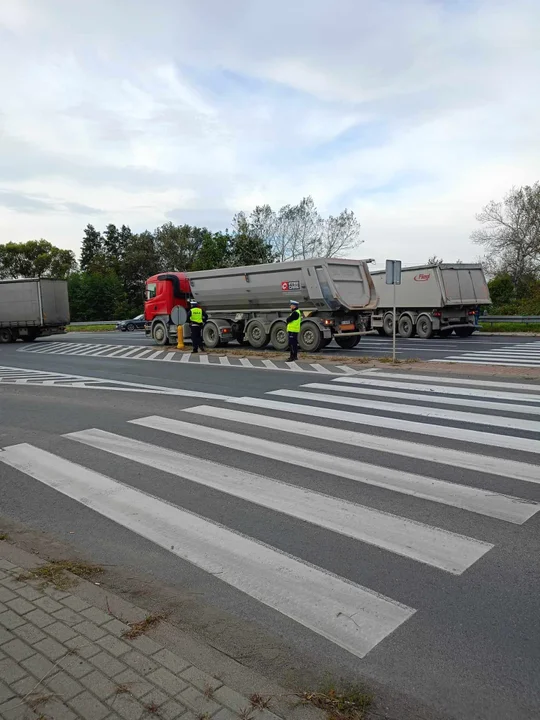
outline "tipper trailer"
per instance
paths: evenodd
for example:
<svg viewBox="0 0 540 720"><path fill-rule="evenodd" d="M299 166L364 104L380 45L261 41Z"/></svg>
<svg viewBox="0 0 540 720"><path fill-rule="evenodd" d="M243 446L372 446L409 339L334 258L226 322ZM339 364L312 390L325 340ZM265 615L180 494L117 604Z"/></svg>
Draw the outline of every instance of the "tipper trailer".
<svg viewBox="0 0 540 720"><path fill-rule="evenodd" d="M69 324L70 318L67 281L62 280L42 279L24 279L0 280L0 343L14 342L19 339L28 342L34 341L37 337L65 333L65 326Z"/></svg>
<svg viewBox="0 0 540 720"><path fill-rule="evenodd" d="M488 286L481 265L459 263L428 265L402 268L401 285L395 286L396 296L396 311L397 333L402 337L409 338L416 334L421 338L429 338L435 335L446 337L453 332L460 337L468 337L474 332L476 325L476 318L480 307L491 304ZM378 304L376 310L372 312L369 325L370 329L376 330L382 335L393 335L393 285L387 285L385 270L371 272L378 298Z"/></svg>
<svg viewBox="0 0 540 720"><path fill-rule="evenodd" d="M339 346L346 349L355 347L365 332L370 313L376 307L377 295L365 260L350 260L323 258L194 272L168 272L156 274L147 280L145 307L146 334L151 336L158 345L166 345L176 339L177 331L171 317L172 309L178 305L188 309L190 299L197 300L210 317L203 330L204 344L211 349L232 341L258 348L271 344L276 350L283 351L289 347L285 319L290 314L289 305L291 300L298 300L303 317L299 337L299 346L305 352L316 352L327 345L334 339ZM185 328L185 335L189 338L189 327Z"/></svg>

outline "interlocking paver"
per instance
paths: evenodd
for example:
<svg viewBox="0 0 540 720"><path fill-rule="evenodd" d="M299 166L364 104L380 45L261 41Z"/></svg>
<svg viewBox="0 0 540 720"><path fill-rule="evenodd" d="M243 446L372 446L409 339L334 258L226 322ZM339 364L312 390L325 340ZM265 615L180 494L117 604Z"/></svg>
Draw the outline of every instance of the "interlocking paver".
<svg viewBox="0 0 540 720"><path fill-rule="evenodd" d="M104 705L87 690L69 701L70 706L85 720L102 720L109 714L110 709Z"/></svg>
<svg viewBox="0 0 540 720"><path fill-rule="evenodd" d="M50 585L43 588L43 592L55 600L60 601L70 596L70 594L66 592L60 590Z"/></svg>
<svg viewBox="0 0 540 720"><path fill-rule="evenodd" d="M51 638L46 638L35 645L36 650L37 650L45 655L49 658L55 661L61 657L66 654L67 651L65 647Z"/></svg>
<svg viewBox="0 0 540 720"><path fill-rule="evenodd" d="M113 677L126 670L126 665L107 653L103 651L89 659L100 670L110 676Z"/></svg>
<svg viewBox="0 0 540 720"><path fill-rule="evenodd" d="M37 711L43 718L54 718L54 720L77 720L76 714L57 698L52 698L47 702L39 705Z"/></svg>
<svg viewBox="0 0 540 720"><path fill-rule="evenodd" d="M19 680L27 674L20 664L16 663L12 659L6 658L0 662L0 678L6 683L10 684Z"/></svg>
<svg viewBox="0 0 540 720"><path fill-rule="evenodd" d="M15 599L11 600L6 603L8 607L19 615L23 615L35 609L35 605L22 598L16 597Z"/></svg>
<svg viewBox="0 0 540 720"><path fill-rule="evenodd" d="M16 688L12 689L0 681L0 704L7 702L10 699L16 695L14 694L19 692Z"/></svg>
<svg viewBox="0 0 540 720"><path fill-rule="evenodd" d="M30 622L39 627L39 628L43 628L53 623L55 619L47 613L40 609L36 609L25 616L25 620Z"/></svg>
<svg viewBox="0 0 540 720"><path fill-rule="evenodd" d="M14 696L15 694L21 698L31 694L35 691L39 691L39 680L30 675L26 675L18 681L11 683L11 687Z"/></svg>
<svg viewBox="0 0 540 720"><path fill-rule="evenodd" d="M220 706L215 700L208 698L201 693L194 687L188 687L177 696L177 700L193 710L197 713L202 714L206 713L211 716L219 710ZM247 700L245 705L248 705Z"/></svg>
<svg viewBox="0 0 540 720"><path fill-rule="evenodd" d="M153 685L131 669L125 671L113 678L118 688L123 688L133 695L138 698L144 696L154 689Z"/></svg>
<svg viewBox="0 0 540 720"><path fill-rule="evenodd" d="M17 663L33 655L36 652L30 646L18 639L15 639L7 643L2 646L2 651L13 658Z"/></svg>
<svg viewBox="0 0 540 720"><path fill-rule="evenodd" d="M183 718L187 708L174 700L170 700L163 704L159 709L159 715L162 720L174 720L177 718Z"/></svg>
<svg viewBox="0 0 540 720"><path fill-rule="evenodd" d="M0 646L5 643L10 641L14 639L14 637L15 637L13 633L4 628L0 625Z"/></svg>
<svg viewBox="0 0 540 720"><path fill-rule="evenodd" d="M95 607L91 607L87 609L82 611L81 613L84 617L97 625L101 625L108 622L112 619L111 615Z"/></svg>
<svg viewBox="0 0 540 720"><path fill-rule="evenodd" d="M57 640L65 643L66 641L76 637L77 633L68 626L58 621L51 625L47 626L46 630L48 634L52 636Z"/></svg>
<svg viewBox="0 0 540 720"><path fill-rule="evenodd" d="M94 668L85 660L75 655L66 655L58 660L58 665L72 676L78 679L90 673Z"/></svg>
<svg viewBox="0 0 540 720"><path fill-rule="evenodd" d="M13 632L21 639L28 643L33 644L45 639L46 635L39 629L30 623L25 623L25 624L14 629Z"/></svg>
<svg viewBox="0 0 540 720"><path fill-rule="evenodd" d="M152 656L152 659L156 660L161 664L174 673L182 673L190 667L190 663L188 662L166 649L161 649Z"/></svg>
<svg viewBox="0 0 540 720"><path fill-rule="evenodd" d="M84 636L78 635L64 643L70 649L74 650L78 656L87 659L92 657L102 651L101 648Z"/></svg>
<svg viewBox="0 0 540 720"><path fill-rule="evenodd" d="M61 601L64 605L73 610L77 612L80 612L90 607L89 604L84 601L78 597L74 595L66 595Z"/></svg>
<svg viewBox="0 0 540 720"><path fill-rule="evenodd" d="M13 564L6 560L2 558L0 558L0 569L5 570L13 570L15 566Z"/></svg>
<svg viewBox="0 0 540 720"><path fill-rule="evenodd" d="M54 668L54 664L44 656L38 653L21 662L22 666L35 676L41 679L52 672Z"/></svg>
<svg viewBox="0 0 540 720"><path fill-rule="evenodd" d="M68 608L63 608L63 609L53 613L53 617L57 620L61 621L69 626L73 626L85 621L85 617L80 614Z"/></svg>
<svg viewBox="0 0 540 720"><path fill-rule="evenodd" d="M122 657L122 661L140 673L145 675L157 669L159 665L149 658L135 651L131 651Z"/></svg>
<svg viewBox="0 0 540 720"><path fill-rule="evenodd" d="M28 720L28 706L17 697L10 700L0 705L0 717L3 720Z"/></svg>
<svg viewBox="0 0 540 720"><path fill-rule="evenodd" d="M128 694L118 694L110 704L112 709L118 714L126 720L139 720L145 711L145 709L137 699Z"/></svg>
<svg viewBox="0 0 540 720"><path fill-rule="evenodd" d="M112 634L119 637L124 633L129 630L129 626L116 619L113 619L103 626L103 629Z"/></svg>
<svg viewBox="0 0 540 720"><path fill-rule="evenodd" d="M6 629L11 630L23 624L24 624L25 620L21 618L18 614L11 610L8 610L0 614L0 627L4 627Z"/></svg>
<svg viewBox="0 0 540 720"><path fill-rule="evenodd" d="M73 626L73 629L80 634L85 636L94 641L97 640L105 635L107 631L91 622L86 620L77 625Z"/></svg>
<svg viewBox="0 0 540 720"><path fill-rule="evenodd" d="M116 637L111 635L107 635L98 640L97 643L100 646L116 657L122 655L131 650L130 646Z"/></svg>
<svg viewBox="0 0 540 720"><path fill-rule="evenodd" d="M152 639L143 635L128 641L130 645L134 647L138 651L148 655L152 655L162 649L162 646L157 643Z"/></svg>
<svg viewBox="0 0 540 720"><path fill-rule="evenodd" d="M223 685L223 683L215 678L197 668L192 666L182 672L180 676L202 691L210 690L213 692Z"/></svg>
<svg viewBox="0 0 540 720"><path fill-rule="evenodd" d="M49 688L63 700L68 700L84 691L84 689L82 685L67 674L66 672L61 671L46 679L45 685Z"/></svg>
<svg viewBox="0 0 540 720"><path fill-rule="evenodd" d="M43 597L34 601L34 604L41 609L51 614L58 611L62 610L63 606L58 602L50 597L44 595Z"/></svg>
<svg viewBox="0 0 540 720"><path fill-rule="evenodd" d="M17 594L25 599L29 601L33 601L42 597L43 593L39 589L35 588L28 584L28 585L17 590Z"/></svg>
<svg viewBox="0 0 540 720"><path fill-rule="evenodd" d="M0 587L0 601L2 602L6 602L17 598L17 594L1 586Z"/></svg>
<svg viewBox="0 0 540 720"><path fill-rule="evenodd" d="M147 675L147 679L155 684L173 696L177 694L187 687L187 683L183 680L165 668L161 667Z"/></svg>
<svg viewBox="0 0 540 720"><path fill-rule="evenodd" d="M81 682L101 700L104 701L116 692L117 685L96 669L94 671L82 678Z"/></svg>

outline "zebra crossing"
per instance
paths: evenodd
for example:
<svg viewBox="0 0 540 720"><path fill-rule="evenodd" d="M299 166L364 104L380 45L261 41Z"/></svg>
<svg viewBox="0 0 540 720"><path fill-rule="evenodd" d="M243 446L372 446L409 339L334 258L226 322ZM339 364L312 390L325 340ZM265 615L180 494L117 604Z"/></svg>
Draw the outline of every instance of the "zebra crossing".
<svg viewBox="0 0 540 720"><path fill-rule="evenodd" d="M431 362L448 362L472 364L492 365L496 365L512 367L540 367L540 340L528 343L512 344L486 350L471 351L463 354L450 355L442 359L431 360Z"/></svg>
<svg viewBox="0 0 540 720"><path fill-rule="evenodd" d="M4 447L0 453L0 464L28 477L142 537L225 584L361 659L421 611L421 599L414 606L371 582L370 587L281 547L240 531L209 512L204 499L217 494L226 509L239 502L253 512L269 512L277 523L286 516L301 537L309 526L329 537L348 539L362 558L368 547L381 554L380 575L384 575L385 557L415 566L417 574L435 573L434 582L475 572L476 563L489 563L490 552L505 541L505 528L520 528L534 519L539 510L540 385L374 372L352 377L328 377L324 383L305 383L300 390L277 388L257 397L198 398L169 417L159 414L138 416L113 429L93 427L66 433L61 439L69 448L88 447L94 456L115 458L110 476L56 452L26 443ZM181 482L203 499L197 511L181 502L175 490ZM151 474L151 487L140 487L138 466ZM125 463L121 479L115 478L115 463ZM426 512L419 520L414 507Z"/></svg>
<svg viewBox="0 0 540 720"><path fill-rule="evenodd" d="M63 342L39 343L22 347L17 352L50 355L62 355L150 361L176 362L194 364L202 364L216 367L247 368L263 370L302 372L321 374L348 375L356 372L355 368L345 364L326 366L319 363L299 362L286 362L282 360L260 359L250 359L246 357L231 356L215 354L200 354L194 355L189 352L177 352L172 348L158 350L154 347L123 345L112 345Z"/></svg>

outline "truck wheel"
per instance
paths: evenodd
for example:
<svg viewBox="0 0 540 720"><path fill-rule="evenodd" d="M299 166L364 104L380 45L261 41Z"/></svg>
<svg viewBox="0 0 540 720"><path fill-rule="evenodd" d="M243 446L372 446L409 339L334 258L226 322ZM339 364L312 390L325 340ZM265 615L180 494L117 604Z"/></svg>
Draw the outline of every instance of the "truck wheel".
<svg viewBox="0 0 540 720"><path fill-rule="evenodd" d="M164 324L159 322L154 325L152 332L152 336L155 341L157 345L164 346L169 345L169 339L167 330Z"/></svg>
<svg viewBox="0 0 540 720"><path fill-rule="evenodd" d="M257 349L264 348L268 344L269 338L263 323L258 320L253 320L248 326L246 335L248 341L251 346Z"/></svg>
<svg viewBox="0 0 540 720"><path fill-rule="evenodd" d="M393 336L393 313L390 312L385 315L383 321L383 329L386 336Z"/></svg>
<svg viewBox="0 0 540 720"><path fill-rule="evenodd" d="M204 327L202 332L204 346L210 348L218 348L221 344L219 331L216 325L212 322L208 322Z"/></svg>
<svg viewBox="0 0 540 720"><path fill-rule="evenodd" d="M322 348L325 348L329 346L332 342L334 338L332 336L329 338L324 338Z"/></svg>
<svg viewBox="0 0 540 720"><path fill-rule="evenodd" d="M433 330L432 323L429 317L425 315L423 315L418 318L416 325L416 330L419 337L423 339L430 339L433 335Z"/></svg>
<svg viewBox="0 0 540 720"><path fill-rule="evenodd" d="M466 337L470 337L473 333L475 328L459 327L454 329L457 336L462 338Z"/></svg>
<svg viewBox="0 0 540 720"><path fill-rule="evenodd" d="M0 343L9 343L13 341L13 339L12 334L10 330L6 328L7 329L0 329Z"/></svg>
<svg viewBox="0 0 540 720"><path fill-rule="evenodd" d="M323 342L323 336L321 330L315 323L307 321L307 322L302 323L298 340L300 349L305 352L309 352L313 353L317 352L321 349Z"/></svg>
<svg viewBox="0 0 540 720"><path fill-rule="evenodd" d="M288 341L288 335L285 322L276 322L272 327L270 335L270 342L274 349L278 351L284 351L288 349L289 342Z"/></svg>
<svg viewBox="0 0 540 720"><path fill-rule="evenodd" d="M362 336L355 336L348 337L338 337L334 338L338 346L342 349L352 349L358 345Z"/></svg>
<svg viewBox="0 0 540 720"><path fill-rule="evenodd" d="M407 315L400 316L398 323L398 333L400 337L407 338L411 338L415 333L416 329L411 317Z"/></svg>

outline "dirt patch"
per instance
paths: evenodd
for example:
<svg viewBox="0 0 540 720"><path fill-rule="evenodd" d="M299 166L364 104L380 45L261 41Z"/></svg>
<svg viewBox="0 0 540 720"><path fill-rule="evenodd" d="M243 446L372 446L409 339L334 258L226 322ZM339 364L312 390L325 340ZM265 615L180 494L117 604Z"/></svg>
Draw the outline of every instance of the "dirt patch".
<svg viewBox="0 0 540 720"><path fill-rule="evenodd" d="M65 590L75 586L77 581L71 576L75 576L87 579L93 578L95 575L103 573L103 568L92 564L76 561L53 561L45 565L33 569L20 578L24 580L33 579L38 579L42 581L44 585L51 584L58 589Z"/></svg>

